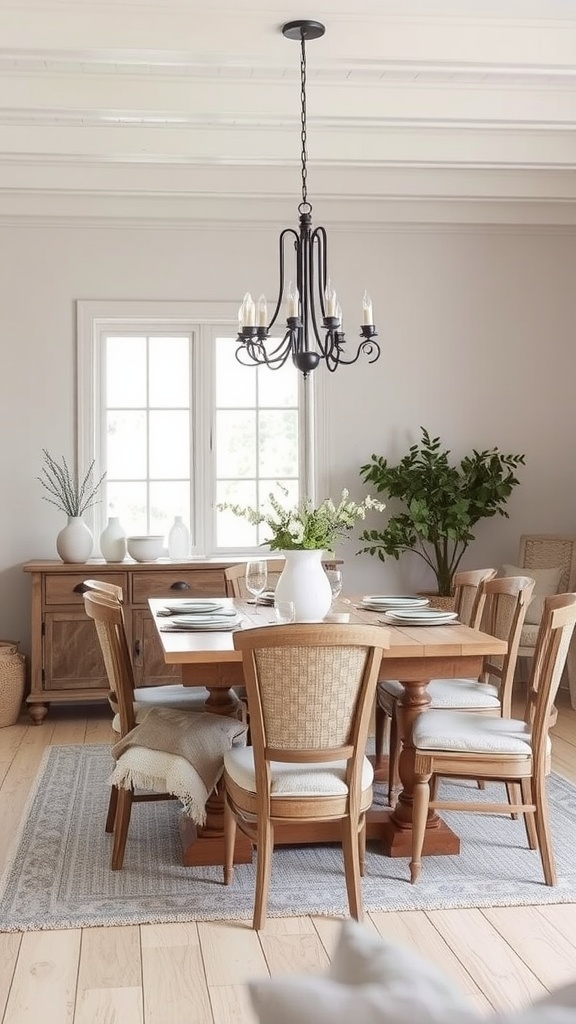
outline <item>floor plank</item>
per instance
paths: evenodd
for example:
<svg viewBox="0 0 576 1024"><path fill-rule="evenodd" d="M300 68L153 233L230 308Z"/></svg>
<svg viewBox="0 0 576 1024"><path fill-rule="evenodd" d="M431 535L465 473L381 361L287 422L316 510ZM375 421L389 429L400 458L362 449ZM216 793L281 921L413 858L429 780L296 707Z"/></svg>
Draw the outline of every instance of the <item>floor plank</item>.
<svg viewBox="0 0 576 1024"><path fill-rule="evenodd" d="M511 908L491 908L483 910L483 914L504 938L528 967L549 990L573 980L576 968L576 908L571 906L571 939L557 929L546 913L540 911L554 908L518 907L511 913Z"/></svg>
<svg viewBox="0 0 576 1024"><path fill-rule="evenodd" d="M77 929L55 932L28 932L23 936L4 1019L9 1024L65 1024L74 1024L76 984L81 940L81 931Z"/></svg>
<svg viewBox="0 0 576 1024"><path fill-rule="evenodd" d="M545 987L478 908L461 910L437 910L426 914L483 993L496 1009L503 1010L515 1009L545 995L547 991Z"/></svg>
<svg viewBox="0 0 576 1024"><path fill-rule="evenodd" d="M191 1024L212 1024L213 1018L206 979L197 925L192 922L183 924L141 926L142 966L144 985L144 1012L146 1024L172 1024L183 1020Z"/></svg>

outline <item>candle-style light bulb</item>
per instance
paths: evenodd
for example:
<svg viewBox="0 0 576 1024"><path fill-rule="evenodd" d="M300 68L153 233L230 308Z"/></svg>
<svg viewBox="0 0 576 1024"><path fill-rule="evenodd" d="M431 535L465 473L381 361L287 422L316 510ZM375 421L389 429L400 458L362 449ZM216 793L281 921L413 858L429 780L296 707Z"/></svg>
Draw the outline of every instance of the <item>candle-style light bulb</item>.
<svg viewBox="0 0 576 1024"><path fill-rule="evenodd" d="M242 313L243 325L246 327L251 327L255 326L255 305L250 293L248 292L244 295L243 306L243 315Z"/></svg>
<svg viewBox="0 0 576 1024"><path fill-rule="evenodd" d="M339 329L342 330L342 311L341 307L339 303L336 304L335 314L334 314L337 320L338 319L340 323L339 324Z"/></svg>
<svg viewBox="0 0 576 1024"><path fill-rule="evenodd" d="M363 298L363 325L374 325L373 315L372 302L368 293L365 290Z"/></svg>
<svg viewBox="0 0 576 1024"><path fill-rule="evenodd" d="M337 298L336 293L333 287L330 278L328 280L325 292L325 313L326 317L336 317Z"/></svg>
<svg viewBox="0 0 576 1024"><path fill-rule="evenodd" d="M287 303L287 317L298 317L299 313L299 296L298 289L293 287L292 281L290 281L288 286Z"/></svg>
<svg viewBox="0 0 576 1024"><path fill-rule="evenodd" d="M268 315L266 299L263 293L261 294L258 300L257 311L257 327L267 327L268 323Z"/></svg>
<svg viewBox="0 0 576 1024"><path fill-rule="evenodd" d="M238 313L238 333L242 333L243 328L244 324L243 323L244 303L242 303L239 308Z"/></svg>

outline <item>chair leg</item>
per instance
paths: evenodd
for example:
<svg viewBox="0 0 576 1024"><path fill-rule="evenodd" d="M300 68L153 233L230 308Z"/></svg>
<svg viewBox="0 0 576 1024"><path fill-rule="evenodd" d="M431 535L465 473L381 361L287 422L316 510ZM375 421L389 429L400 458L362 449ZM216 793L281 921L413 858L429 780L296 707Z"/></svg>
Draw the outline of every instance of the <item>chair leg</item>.
<svg viewBox="0 0 576 1024"><path fill-rule="evenodd" d="M522 793L520 784L515 782L508 782L506 785L507 797L508 803L512 804L522 802ZM512 820L518 820L519 815L515 812L512 812L510 816Z"/></svg>
<svg viewBox="0 0 576 1024"><path fill-rule="evenodd" d="M440 777L438 774L434 774L431 778L429 782L429 800L434 802L437 798L440 781Z"/></svg>
<svg viewBox="0 0 576 1024"><path fill-rule="evenodd" d="M378 767L382 761L383 755L385 733L388 716L382 707L376 701L375 712L375 757L376 767Z"/></svg>
<svg viewBox="0 0 576 1024"><path fill-rule="evenodd" d="M412 852L412 858L410 864L411 883L416 883L420 875L422 851L424 840L430 797L430 775L416 777L413 792Z"/></svg>
<svg viewBox="0 0 576 1024"><path fill-rule="evenodd" d="M228 797L225 791L224 796L224 859L223 872L225 885L231 885L234 877L234 853L237 825L236 817L230 805Z"/></svg>
<svg viewBox="0 0 576 1024"><path fill-rule="evenodd" d="M535 816L535 821L542 864L546 885L553 886L557 884L557 877L554 856L552 851L550 830L549 829L548 800L546 786L546 779L543 773L538 777L532 777L532 788L536 807Z"/></svg>
<svg viewBox="0 0 576 1024"><path fill-rule="evenodd" d="M118 799L118 790L116 786L112 786L111 789L107 814L105 828L106 833L113 833Z"/></svg>
<svg viewBox="0 0 576 1024"><path fill-rule="evenodd" d="M366 850L366 819L364 814L361 830L360 828L358 838L359 860L360 870L360 876L364 877L365 872Z"/></svg>
<svg viewBox="0 0 576 1024"><path fill-rule="evenodd" d="M253 920L253 928L260 931L265 925L269 886L270 882L274 836L273 827L270 819L263 815L258 821L257 834L257 861L255 906Z"/></svg>
<svg viewBox="0 0 576 1024"><path fill-rule="evenodd" d="M121 788L118 788L117 807L114 828L114 839L111 860L111 870L119 870L122 868L129 825L130 821L133 798L133 791Z"/></svg>
<svg viewBox="0 0 576 1024"><path fill-rule="evenodd" d="M527 838L528 845L531 850L538 850L538 840L535 821L535 814L531 811L526 811L523 815ZM520 784L522 796L522 800L525 804L529 804L533 803L532 791L530 778L522 778Z"/></svg>
<svg viewBox="0 0 576 1024"><path fill-rule="evenodd" d="M349 815L342 822L342 842L345 877L350 916L359 921L363 921L363 910L360 880L359 840L358 823L356 818Z"/></svg>
<svg viewBox="0 0 576 1024"><path fill-rule="evenodd" d="M398 717L395 709L390 719L389 742L389 759L388 782L388 802L392 807L394 804L394 792L399 782L399 763L401 747L400 737L398 727Z"/></svg>

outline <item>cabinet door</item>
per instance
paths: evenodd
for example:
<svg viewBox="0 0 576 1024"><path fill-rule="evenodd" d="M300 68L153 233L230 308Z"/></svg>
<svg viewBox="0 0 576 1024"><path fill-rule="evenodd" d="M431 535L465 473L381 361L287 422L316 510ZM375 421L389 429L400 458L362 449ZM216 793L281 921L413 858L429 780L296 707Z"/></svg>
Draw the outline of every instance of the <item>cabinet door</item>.
<svg viewBox="0 0 576 1024"><path fill-rule="evenodd" d="M109 684L93 620L87 618L82 611L69 610L56 612L46 612L43 645L43 665L44 673L43 690L48 691L53 690L107 688Z"/></svg>
<svg viewBox="0 0 576 1024"><path fill-rule="evenodd" d="M133 639L132 652L135 685L136 687L175 683L181 681L181 671L179 665L167 665L164 660L163 651L151 613L144 610L133 610L132 615L132 635Z"/></svg>

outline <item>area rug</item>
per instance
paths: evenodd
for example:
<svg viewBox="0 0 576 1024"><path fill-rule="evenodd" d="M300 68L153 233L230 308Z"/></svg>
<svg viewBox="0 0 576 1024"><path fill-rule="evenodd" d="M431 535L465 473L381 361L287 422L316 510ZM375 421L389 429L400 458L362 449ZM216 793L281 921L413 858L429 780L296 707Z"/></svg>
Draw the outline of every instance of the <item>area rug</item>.
<svg viewBox="0 0 576 1024"><path fill-rule="evenodd" d="M73 745L48 747L0 888L0 930L12 931L201 920L252 919L255 878L254 865L238 865L232 887L223 886L221 867L185 868L180 863L177 802L156 802L134 806L123 871L112 872L109 867L111 837L104 832L112 762L108 745ZM461 855L425 858L420 884L410 885L407 859L389 859L369 844L363 890L365 910L398 911L576 902L576 788L556 775L549 782L553 841L559 876L557 888L544 885L538 853L528 850L523 823L506 816L447 813L442 815L461 837ZM329 845L275 849L268 916L333 915L348 913L340 846ZM501 799L494 784L474 794L478 800ZM445 786L442 795L457 800L463 784Z"/></svg>

